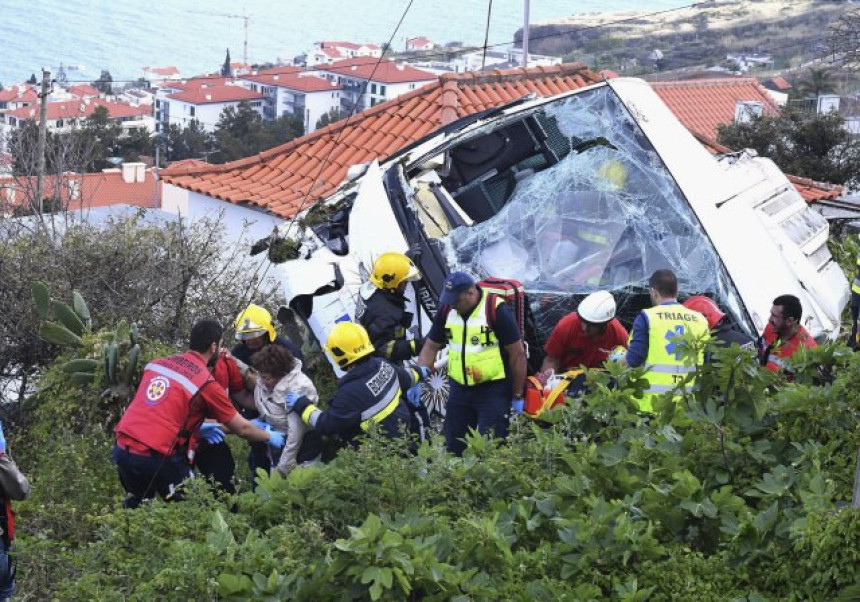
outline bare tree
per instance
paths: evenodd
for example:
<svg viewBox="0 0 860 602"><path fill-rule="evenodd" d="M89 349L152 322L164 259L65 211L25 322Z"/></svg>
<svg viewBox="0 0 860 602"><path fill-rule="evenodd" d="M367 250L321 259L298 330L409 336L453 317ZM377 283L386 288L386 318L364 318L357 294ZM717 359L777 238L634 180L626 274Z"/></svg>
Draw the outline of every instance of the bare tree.
<svg viewBox="0 0 860 602"><path fill-rule="evenodd" d="M829 48L835 59L839 60L844 68L853 71L860 71L860 9L854 8L845 12L830 25Z"/></svg>

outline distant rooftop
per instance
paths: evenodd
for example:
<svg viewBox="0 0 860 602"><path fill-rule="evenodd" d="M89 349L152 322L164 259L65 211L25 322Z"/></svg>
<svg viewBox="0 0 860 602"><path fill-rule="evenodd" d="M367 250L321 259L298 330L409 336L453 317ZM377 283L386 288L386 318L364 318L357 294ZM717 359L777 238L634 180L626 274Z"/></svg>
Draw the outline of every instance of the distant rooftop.
<svg viewBox="0 0 860 602"><path fill-rule="evenodd" d="M265 99L263 95L238 85L216 85L187 89L167 96L167 98L181 101L193 104L202 104L259 100Z"/></svg>
<svg viewBox="0 0 860 602"><path fill-rule="evenodd" d="M329 65L322 66L322 70L343 75L390 84L417 81L431 81L436 79L436 75L430 72L415 68L407 64L388 60L379 61L379 59L371 57L358 57L350 59L337 61Z"/></svg>

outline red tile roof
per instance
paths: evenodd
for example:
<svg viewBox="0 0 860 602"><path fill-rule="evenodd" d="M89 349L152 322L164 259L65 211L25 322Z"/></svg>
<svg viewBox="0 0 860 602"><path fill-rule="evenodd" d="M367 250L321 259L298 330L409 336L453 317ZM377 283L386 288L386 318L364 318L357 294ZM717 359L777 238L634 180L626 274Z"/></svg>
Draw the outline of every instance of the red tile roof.
<svg viewBox="0 0 860 602"><path fill-rule="evenodd" d="M264 69L260 69L257 71L257 75L282 75L298 73L303 69L297 66L287 65L283 65Z"/></svg>
<svg viewBox="0 0 860 602"><path fill-rule="evenodd" d="M80 97L97 97L101 95L100 91L92 86L87 84L81 84L77 85L71 86L66 90L71 94Z"/></svg>
<svg viewBox="0 0 860 602"><path fill-rule="evenodd" d="M347 48L353 50L357 50L363 47L371 49L377 49L380 47L376 44L369 43L367 44L359 44L351 42L341 41L328 41L324 42L321 42L321 48L329 48L334 47Z"/></svg>
<svg viewBox="0 0 860 602"><path fill-rule="evenodd" d="M87 101L77 100L47 103L47 120L78 118L86 118L93 114L98 107L106 107L109 117L114 119L146 116L152 114L152 105L143 105L134 106L126 103L110 102L99 99L91 99ZM35 104L9 111L5 114L23 120L33 120L37 118L39 109Z"/></svg>
<svg viewBox="0 0 860 602"><path fill-rule="evenodd" d="M0 91L0 102L38 102L38 97L37 92L31 87L27 86L22 89L16 86L14 86Z"/></svg>
<svg viewBox="0 0 860 602"><path fill-rule="evenodd" d="M205 161L197 159L190 158L172 162L168 164L168 168L186 168L195 167L210 166L211 164Z"/></svg>
<svg viewBox="0 0 860 602"><path fill-rule="evenodd" d="M807 203L813 203L819 201L836 199L843 193L843 186L822 182L789 174L785 174L787 178L793 185ZM706 136L693 132L693 134L705 147L709 151L713 154L726 154L734 152L729 148Z"/></svg>
<svg viewBox="0 0 860 602"><path fill-rule="evenodd" d="M280 74L268 75L270 74L244 75L242 79L258 83L269 86L274 86L286 88L293 90L308 92L315 92L333 90L341 90L343 86L331 82L322 77L316 75Z"/></svg>
<svg viewBox="0 0 860 602"><path fill-rule="evenodd" d="M780 76L775 77L771 78L770 82L780 91L788 90L792 88L792 85L784 78Z"/></svg>
<svg viewBox="0 0 860 602"><path fill-rule="evenodd" d="M415 68L407 64L388 60L379 61L379 59L372 57L358 57L337 62L321 67L325 71L358 78L389 84L417 81L428 81L436 79L436 75L427 71Z"/></svg>
<svg viewBox="0 0 860 602"><path fill-rule="evenodd" d="M753 101L763 103L765 114L771 115L779 113L779 108L764 88L753 78L697 80L650 82L651 86L680 121L690 130L710 138L716 138L718 125L734 122L737 103L741 101Z"/></svg>
<svg viewBox="0 0 860 602"><path fill-rule="evenodd" d="M147 66L143 68L145 72L150 73L163 77L172 77L177 75L180 73L178 68L174 66L163 67L163 68Z"/></svg>
<svg viewBox="0 0 860 602"><path fill-rule="evenodd" d="M425 46L433 43L429 39L423 36L418 37L407 40L407 45L420 46Z"/></svg>
<svg viewBox="0 0 860 602"><path fill-rule="evenodd" d="M265 99L263 95L238 85L207 85L201 87L186 89L179 92L167 96L167 98L181 101L193 104L201 104L231 102L235 102L249 100L260 100Z"/></svg>
<svg viewBox="0 0 860 602"><path fill-rule="evenodd" d="M196 90L204 87L221 86L225 85L229 82L235 81L233 79L219 75L203 75L190 78L185 80L177 81L172 80L163 82L161 88L173 88L183 90Z"/></svg>
<svg viewBox="0 0 860 602"><path fill-rule="evenodd" d="M573 90L601 81L600 77L579 63L545 67L476 73L442 75L430 84L290 142L255 156L222 165L193 168L170 168L161 174L165 182L229 202L257 206L283 217L289 217L332 193L341 183L351 165L385 158L440 127L462 117L518 99L529 93L545 96Z"/></svg>
<svg viewBox="0 0 860 602"><path fill-rule="evenodd" d="M45 196L53 196L59 193L63 202L70 209L78 209L123 204L145 207L156 207L156 181L150 168L146 170L142 182L125 183L120 168L104 172L80 174L70 173L63 176L61 181L57 176L46 176L44 186ZM35 188L35 178L24 178L2 177L0 181L0 211L5 211L14 206L21 205L32 197L32 192ZM78 191L77 198L70 201L74 188ZM158 182L158 197L160 200L162 183ZM14 188L15 194L10 193Z"/></svg>

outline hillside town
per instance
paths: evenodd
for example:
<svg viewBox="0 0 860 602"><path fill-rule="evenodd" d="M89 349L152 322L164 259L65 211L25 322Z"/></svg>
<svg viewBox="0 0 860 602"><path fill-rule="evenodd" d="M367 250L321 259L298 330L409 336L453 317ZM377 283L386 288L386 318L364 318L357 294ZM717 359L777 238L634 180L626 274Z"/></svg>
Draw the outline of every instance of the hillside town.
<svg viewBox="0 0 860 602"><path fill-rule="evenodd" d="M203 73L153 59L132 76L83 77L84 65L59 64L0 86L0 338L0 600L738 600L849 600L860 594L860 394L860 12L855 3L832 0L716 0L684 6L577 15L531 24L526 0L523 25L505 44L490 43L491 1L480 46L393 31L387 42L328 37L310 42L297 57L249 61L249 12L209 15L243 22L242 61L227 47Z"/></svg>

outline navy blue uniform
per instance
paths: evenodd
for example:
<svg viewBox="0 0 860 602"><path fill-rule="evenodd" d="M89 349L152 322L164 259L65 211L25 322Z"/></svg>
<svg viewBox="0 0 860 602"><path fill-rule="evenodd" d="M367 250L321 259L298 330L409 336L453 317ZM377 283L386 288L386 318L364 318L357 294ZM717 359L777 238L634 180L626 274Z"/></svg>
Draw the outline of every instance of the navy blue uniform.
<svg viewBox="0 0 860 602"><path fill-rule="evenodd" d="M460 456L465 448L464 438L470 428L474 428L484 435L492 435L503 438L507 436L510 410L512 401L512 389L510 369L504 348L520 340L520 332L513 312L508 305L503 303L497 307L493 331L499 341L507 378L468 386L449 379L450 387L449 397L446 406L444 429L447 450ZM434 318L428 338L443 347L448 343L445 326L447 312L439 311Z"/></svg>
<svg viewBox="0 0 860 602"><path fill-rule="evenodd" d="M406 329L411 326L414 314L406 311L407 298L402 293L377 289L366 302L364 307L357 319L360 324L364 326L375 349L374 354L396 362L408 360L419 353L421 349L420 341L412 341L406 340Z"/></svg>
<svg viewBox="0 0 860 602"><path fill-rule="evenodd" d="M398 437L410 429L411 416L406 406L405 391L419 380L416 372L394 365L376 356L355 364L338 383L338 390L325 410L318 409L305 397L299 398L294 407L306 423L322 435L337 435L351 442L364 431L363 427L372 422L378 423L383 433L390 438Z"/></svg>

